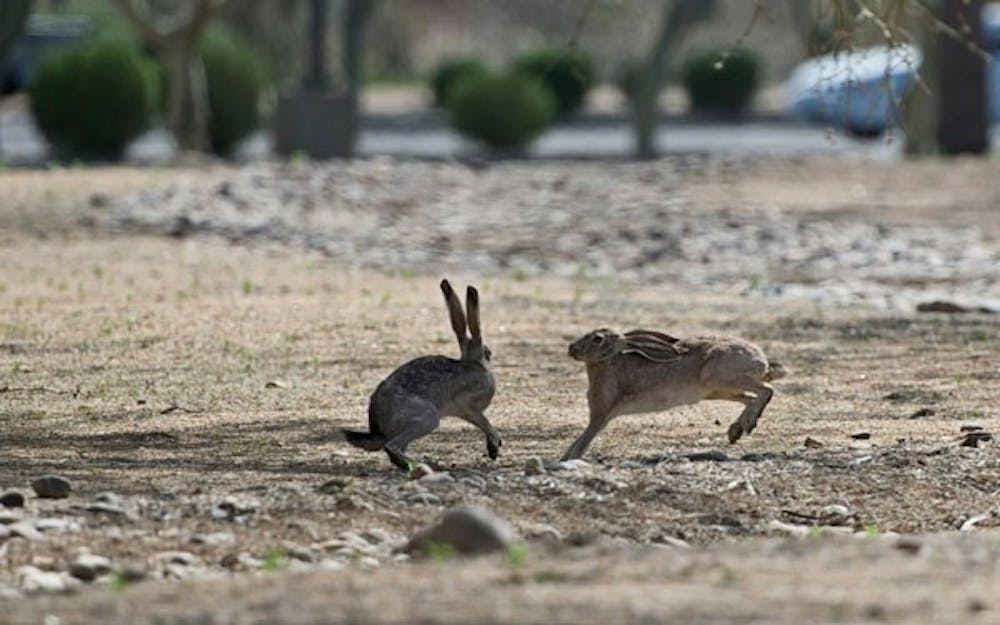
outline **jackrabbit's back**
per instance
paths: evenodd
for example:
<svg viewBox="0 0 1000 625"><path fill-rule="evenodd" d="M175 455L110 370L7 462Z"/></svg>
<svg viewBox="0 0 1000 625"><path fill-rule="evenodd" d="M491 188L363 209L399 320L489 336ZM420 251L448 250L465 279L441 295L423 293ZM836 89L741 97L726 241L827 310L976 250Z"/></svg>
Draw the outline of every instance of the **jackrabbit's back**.
<svg viewBox="0 0 1000 625"><path fill-rule="evenodd" d="M371 398L371 405L382 404L395 397L404 396L417 396L431 402L440 409L453 402L466 400L478 407L484 407L489 404L495 391L495 382L492 374L486 366L479 362L455 359L443 356L424 356L410 361L402 365L379 384Z"/></svg>

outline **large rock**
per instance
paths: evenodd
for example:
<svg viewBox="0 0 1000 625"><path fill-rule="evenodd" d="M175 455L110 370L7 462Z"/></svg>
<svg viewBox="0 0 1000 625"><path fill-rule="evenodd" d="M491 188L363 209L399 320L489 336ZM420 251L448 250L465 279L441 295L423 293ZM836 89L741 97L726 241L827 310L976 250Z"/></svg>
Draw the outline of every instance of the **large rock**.
<svg viewBox="0 0 1000 625"><path fill-rule="evenodd" d="M80 553L74 560L70 566L69 574L76 578L86 582L91 582L100 576L111 572L111 562L108 558L96 554L86 553Z"/></svg>
<svg viewBox="0 0 1000 625"><path fill-rule="evenodd" d="M507 550L516 540L516 535L506 522L482 506L460 506L448 510L433 524L417 532L403 548L406 553L425 553L435 546L447 546L464 555L475 555Z"/></svg>
<svg viewBox="0 0 1000 625"><path fill-rule="evenodd" d="M71 485L68 480L56 475L45 475L34 480L31 485L38 497L56 499L68 497L72 489Z"/></svg>

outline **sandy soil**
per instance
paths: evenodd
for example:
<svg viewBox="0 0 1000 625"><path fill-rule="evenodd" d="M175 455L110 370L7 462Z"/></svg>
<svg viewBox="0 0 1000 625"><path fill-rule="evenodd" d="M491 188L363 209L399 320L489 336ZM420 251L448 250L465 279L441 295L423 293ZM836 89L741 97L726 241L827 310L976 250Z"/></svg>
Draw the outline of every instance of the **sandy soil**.
<svg viewBox="0 0 1000 625"><path fill-rule="evenodd" d="M861 308L821 307L808 301L625 283L455 274L454 283L475 280L482 292L486 338L493 349L499 393L487 414L505 439L499 460L489 461L480 433L454 419L410 449L449 470L453 481L414 481L394 470L383 455L346 447L334 431L364 425L367 395L392 368L415 355L456 352L434 276L350 270L322 255L275 244L231 244L212 238L172 239L109 233L92 227L104 197L192 172L10 172L0 177L0 308L0 488L23 489L38 475L57 472L75 485L68 500L30 499L19 519L53 519L41 540L0 539L0 590L16 587L22 566L63 572L83 549L111 558L115 573L66 597L18 596L0 600L5 620L20 625L51 615L60 623L577 622L989 622L995 613L1000 549L1000 460L993 442L964 447L962 426L999 427L1000 336L995 315L892 314ZM727 333L753 340L791 369L754 435L730 447L723 434L738 410L722 401L616 421L595 443L580 470L525 475L528 458L557 458L585 424L585 373L565 355L566 343L596 326L657 328L677 334ZM399 560L391 549L447 506L481 502L507 519L528 542L526 556L421 562ZM995 234L996 210L985 200L943 193L934 201L903 200L880 211L883 220L969 219ZM769 194L790 206L817 209L799 189L804 171L794 164L727 178L728 194ZM982 167L949 166L948 184L972 190ZM691 183L688 191L708 203L726 190ZM905 189L905 176L931 175L917 166L884 177ZM370 549L347 550L345 534L366 535ZM714 451L726 458L693 461L688 454ZM93 506L115 492L116 512ZM838 185L820 178L814 188L836 193Z"/></svg>

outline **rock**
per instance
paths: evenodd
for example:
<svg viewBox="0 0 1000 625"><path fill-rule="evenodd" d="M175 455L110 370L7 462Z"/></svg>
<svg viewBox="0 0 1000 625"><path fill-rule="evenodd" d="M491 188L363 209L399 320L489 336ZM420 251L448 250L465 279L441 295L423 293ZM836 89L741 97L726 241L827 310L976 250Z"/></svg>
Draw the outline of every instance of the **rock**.
<svg viewBox="0 0 1000 625"><path fill-rule="evenodd" d="M334 559L322 559L318 564L318 568L325 571L339 571L344 569L346 567L342 561Z"/></svg>
<svg viewBox="0 0 1000 625"><path fill-rule="evenodd" d="M823 443L811 437L806 437L804 443L804 447L812 449L817 449L823 447Z"/></svg>
<svg viewBox="0 0 1000 625"><path fill-rule="evenodd" d="M231 544L235 541L234 535L230 532L215 532L203 534L192 534L188 541L192 544L215 546Z"/></svg>
<svg viewBox="0 0 1000 625"><path fill-rule="evenodd" d="M506 550L517 540L514 532L506 522L482 506L460 506L448 510L433 524L417 532L402 549L405 553L426 553L427 549L433 545L447 545L462 555L475 555Z"/></svg>
<svg viewBox="0 0 1000 625"><path fill-rule="evenodd" d="M928 407L924 407L915 411L909 415L909 419L916 419L930 416L934 416L937 412L932 408Z"/></svg>
<svg viewBox="0 0 1000 625"><path fill-rule="evenodd" d="M80 586L80 582L65 574L57 572L45 571L30 565L18 567L16 574L18 586L27 593L38 593L61 594L72 592Z"/></svg>
<svg viewBox="0 0 1000 625"><path fill-rule="evenodd" d="M893 547L899 550L907 553L914 554L918 553L922 547L922 543L915 538L904 537L897 540Z"/></svg>
<svg viewBox="0 0 1000 625"><path fill-rule="evenodd" d="M220 501L213 505L210 511L210 515L213 519L220 520L233 520L240 521L244 520L256 511L260 506L259 502L253 499L229 496L224 498Z"/></svg>
<svg viewBox="0 0 1000 625"><path fill-rule="evenodd" d="M442 471L438 471L424 476L419 479L420 484L438 484L451 483L455 482L455 478L448 472Z"/></svg>
<svg viewBox="0 0 1000 625"><path fill-rule="evenodd" d="M12 491L7 491L0 495L0 505L9 508L19 508L24 506L25 500L24 494L17 490L10 490Z"/></svg>
<svg viewBox="0 0 1000 625"><path fill-rule="evenodd" d="M103 491L94 496L94 501L96 502L120 507L124 506L124 501L121 496L111 491Z"/></svg>
<svg viewBox="0 0 1000 625"><path fill-rule="evenodd" d="M69 573L74 577L86 582L91 582L100 576L111 572L111 562L107 557L89 553L80 553L74 560L70 566Z"/></svg>
<svg viewBox="0 0 1000 625"><path fill-rule="evenodd" d="M688 542L676 537L667 535L662 535L658 538L660 543L674 548L683 549L688 549L692 546Z"/></svg>
<svg viewBox="0 0 1000 625"><path fill-rule="evenodd" d="M119 573L120 579L126 583L133 583L141 581L145 579L147 575L147 570L136 565L130 565L121 569Z"/></svg>
<svg viewBox="0 0 1000 625"><path fill-rule="evenodd" d="M868 432L857 432L851 434L850 437L855 440L868 440L871 438L871 434Z"/></svg>
<svg viewBox="0 0 1000 625"><path fill-rule="evenodd" d="M339 494L351 485L351 479L336 477L328 480L316 488L318 493L325 494Z"/></svg>
<svg viewBox="0 0 1000 625"><path fill-rule="evenodd" d="M55 517L46 517L48 518L37 519L34 523L35 528L43 532L77 532L81 530L80 524L74 520Z"/></svg>
<svg viewBox="0 0 1000 625"><path fill-rule="evenodd" d="M723 452L716 450L711 450L704 452L697 452L686 454L682 456L693 462L703 461L718 462L727 462L733 459Z"/></svg>
<svg viewBox="0 0 1000 625"><path fill-rule="evenodd" d="M403 497L403 501L408 504L437 505L442 503L441 499L438 495L424 491L418 491L407 494Z"/></svg>
<svg viewBox="0 0 1000 625"><path fill-rule="evenodd" d="M369 556L363 556L356 561L359 567L365 570L372 570L380 566L380 562L376 558Z"/></svg>
<svg viewBox="0 0 1000 625"><path fill-rule="evenodd" d="M543 468L549 471L575 471L587 468L591 465L587 461L580 459L570 459L572 460L544 462L543 464Z"/></svg>
<svg viewBox="0 0 1000 625"><path fill-rule="evenodd" d="M989 442L993 440L993 437L991 433L983 430L976 430L965 433L961 440L960 445L964 447L970 447L977 448L981 442Z"/></svg>
<svg viewBox="0 0 1000 625"><path fill-rule="evenodd" d="M199 558L195 555L191 553L183 551L166 551L155 554L154 559L159 562L184 566L191 566L195 565L199 562Z"/></svg>
<svg viewBox="0 0 1000 625"><path fill-rule="evenodd" d="M966 425L962 425L960 428L960 432L964 433L971 432L975 432L985 430L982 426L971 424Z"/></svg>
<svg viewBox="0 0 1000 625"><path fill-rule="evenodd" d="M108 515L114 517L121 517L130 520L139 520L139 515L133 511L119 505L99 501L95 501L83 507L88 512Z"/></svg>
<svg viewBox="0 0 1000 625"><path fill-rule="evenodd" d="M434 474L434 470L426 463L420 463L415 465L410 472L411 479L415 480L419 480L423 478Z"/></svg>
<svg viewBox="0 0 1000 625"><path fill-rule="evenodd" d="M391 543L393 539L391 535L386 531L380 528L371 528L362 532L361 537L371 544L375 545Z"/></svg>
<svg viewBox="0 0 1000 625"><path fill-rule="evenodd" d="M70 482L62 477L54 475L45 475L32 481L31 485L37 496L43 498L59 499L68 497L72 489Z"/></svg>
<svg viewBox="0 0 1000 625"><path fill-rule="evenodd" d="M21 521L16 523L11 524L7 527L11 536L18 536L26 539L30 541L44 540L43 534L31 524L25 521Z"/></svg>
<svg viewBox="0 0 1000 625"><path fill-rule="evenodd" d="M993 314L998 312L987 306L967 306L958 304L954 302L942 300L935 300L933 301L919 303L916 307L917 312L944 313L954 314L971 313L976 313Z"/></svg>
<svg viewBox="0 0 1000 625"><path fill-rule="evenodd" d="M538 457L531 457L526 462L524 466L524 473L528 476L533 476L545 474L547 472L543 460Z"/></svg>
<svg viewBox="0 0 1000 625"><path fill-rule="evenodd" d="M23 519L23 512L18 509L6 509L0 508L0 525L10 525Z"/></svg>
<svg viewBox="0 0 1000 625"><path fill-rule="evenodd" d="M563 540L562 532L550 525L542 523L534 523L523 526L523 530L524 534L528 539L555 544L560 544Z"/></svg>

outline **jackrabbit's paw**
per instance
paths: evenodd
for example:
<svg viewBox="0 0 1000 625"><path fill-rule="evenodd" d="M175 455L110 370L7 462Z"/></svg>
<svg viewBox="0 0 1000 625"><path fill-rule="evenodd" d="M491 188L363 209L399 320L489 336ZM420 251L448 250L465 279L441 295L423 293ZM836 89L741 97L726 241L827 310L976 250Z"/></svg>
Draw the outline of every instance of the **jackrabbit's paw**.
<svg viewBox="0 0 1000 625"><path fill-rule="evenodd" d="M499 453L499 449L502 445L502 440L498 438L495 440L491 440L487 441L487 448L489 457L494 460L498 457Z"/></svg>
<svg viewBox="0 0 1000 625"><path fill-rule="evenodd" d="M733 422L728 429L728 439L731 444L736 442L740 439L744 432L743 424L738 420Z"/></svg>

